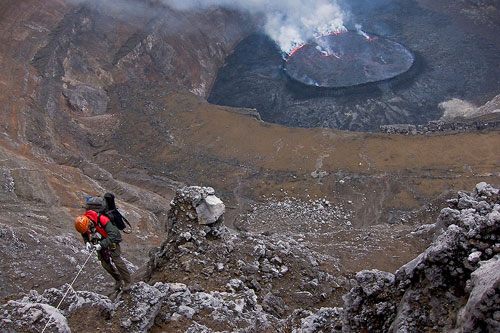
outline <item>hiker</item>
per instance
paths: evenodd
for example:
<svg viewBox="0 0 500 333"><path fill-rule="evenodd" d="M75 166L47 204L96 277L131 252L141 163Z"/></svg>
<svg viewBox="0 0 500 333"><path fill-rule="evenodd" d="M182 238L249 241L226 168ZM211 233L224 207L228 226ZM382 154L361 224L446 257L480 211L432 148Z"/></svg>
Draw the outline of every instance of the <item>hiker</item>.
<svg viewBox="0 0 500 333"><path fill-rule="evenodd" d="M131 277L126 265L121 257L120 243L122 239L119 229L109 220L109 218L92 210L87 210L82 216L78 216L75 220L75 229L82 234L87 250L91 251L94 249L98 252L98 257L103 267L115 280L115 290L121 290L126 291L130 290Z"/></svg>

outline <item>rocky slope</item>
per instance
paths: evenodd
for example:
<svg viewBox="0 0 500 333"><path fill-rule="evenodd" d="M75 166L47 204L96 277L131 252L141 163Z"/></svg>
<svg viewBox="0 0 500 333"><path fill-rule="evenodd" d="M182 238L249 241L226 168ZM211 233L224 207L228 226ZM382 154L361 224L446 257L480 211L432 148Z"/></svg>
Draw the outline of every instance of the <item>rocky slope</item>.
<svg viewBox="0 0 500 333"><path fill-rule="evenodd" d="M282 236L267 236L253 233L235 234L222 225L224 205L210 188L190 187L177 192L169 213L169 233L162 246L151 254L146 280L135 283L130 293L122 294L113 302L106 297L92 292L71 290L48 326L51 331L67 332L84 328L112 332L125 330L129 332L161 331L212 332L228 331L249 332L299 331L304 332L400 332L404 331L493 332L500 328L500 293L498 289L500 254L500 211L499 190L480 182L471 194L459 193L458 197L448 201L450 208L443 209L436 223L427 227L435 232L435 239L425 251L394 274L377 270L362 270L350 281L340 276L330 275L316 260L317 254ZM8 301L1 309L3 316L0 327L4 331L38 331L45 326L54 306L62 297L67 285L59 289L50 289L40 294L33 290L23 298ZM332 307L336 302L332 294L349 286L353 288L343 296L341 307Z"/></svg>
<svg viewBox="0 0 500 333"><path fill-rule="evenodd" d="M138 158L119 154L115 148L125 145L116 138L121 120L112 112L113 104L110 95L115 86L128 82L171 82L171 87L202 96L206 94L214 78L214 73L232 46L250 25L239 13L216 9L203 14L177 13L158 3L130 2L126 5L120 2L54 1L4 1L2 5L0 24L0 66L4 74L1 82L4 93L0 98L2 104L0 148L2 181L0 225L2 238L1 247L5 257L1 264L2 269L0 293L2 297L34 287L47 287L58 281L69 280L68 267L73 267L75 262L65 257L79 251L80 242L72 227L72 218L81 212L85 196L111 191L117 194L123 211L133 222L136 232L126 237L131 270L145 263L148 248L161 242L156 233L162 229L168 203L180 183L164 176L161 172L152 177L142 166L134 168ZM125 172L120 176L103 167L108 163ZM37 248L37 256L33 256L29 249ZM200 33L208 23L212 29ZM85 280L95 274L88 272ZM98 280L107 280L102 274ZM40 270L46 272L39 277Z"/></svg>

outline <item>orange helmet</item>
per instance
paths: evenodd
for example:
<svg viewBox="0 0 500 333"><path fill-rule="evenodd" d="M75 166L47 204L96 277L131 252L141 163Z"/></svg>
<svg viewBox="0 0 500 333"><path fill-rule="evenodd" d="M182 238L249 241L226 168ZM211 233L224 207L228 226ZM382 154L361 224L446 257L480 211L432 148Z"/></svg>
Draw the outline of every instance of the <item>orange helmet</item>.
<svg viewBox="0 0 500 333"><path fill-rule="evenodd" d="M88 217L84 216L78 216L75 220L75 228L78 232L83 233L87 232L89 227L90 221Z"/></svg>

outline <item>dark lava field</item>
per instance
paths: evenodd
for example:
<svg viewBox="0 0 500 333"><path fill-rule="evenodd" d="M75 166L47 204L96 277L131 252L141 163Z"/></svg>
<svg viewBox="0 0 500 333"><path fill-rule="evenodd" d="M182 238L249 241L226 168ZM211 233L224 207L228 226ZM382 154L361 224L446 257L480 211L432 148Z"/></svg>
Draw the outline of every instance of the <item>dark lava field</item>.
<svg viewBox="0 0 500 333"><path fill-rule="evenodd" d="M451 13L447 14L422 7L419 2L407 0L388 1L384 0L372 2L358 0L350 2L350 17L345 26L351 28L360 23L364 31L393 40L409 48L415 56L415 62L409 71L393 79L347 88L328 89L305 85L288 77L283 70L284 60L275 42L262 33L255 33L241 41L233 53L226 60L226 65L220 70L208 100L214 104L257 109L264 121L297 127L323 127L359 131L378 131L380 125L405 123L424 124L431 120L438 120L444 112L439 104L455 98L479 105L489 100L500 91L500 43L478 29L470 29L468 25Z"/></svg>

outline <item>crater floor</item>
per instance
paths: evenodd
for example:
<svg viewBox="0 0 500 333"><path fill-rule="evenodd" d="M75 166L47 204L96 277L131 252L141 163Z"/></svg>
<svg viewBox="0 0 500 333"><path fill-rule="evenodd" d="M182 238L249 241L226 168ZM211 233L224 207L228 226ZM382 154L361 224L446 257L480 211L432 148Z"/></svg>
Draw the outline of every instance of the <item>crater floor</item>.
<svg viewBox="0 0 500 333"><path fill-rule="evenodd" d="M209 98L210 103L228 106L256 108L264 121L297 127L324 127L360 131L378 131L380 125L401 123L424 124L431 120L439 119L443 113L440 103L454 99L464 100L479 105L489 100L500 91L500 44L490 38L485 25L474 30L454 16L424 8L417 2L406 0L397 0L389 3L381 1L366 6L352 2L352 25L362 22L364 30L400 43L413 52L415 61L411 69L405 74L394 79L350 88L336 89L320 89L299 83L287 76L283 70L284 61L276 44L264 34L254 34L243 40L235 49L234 53L226 59L226 65L219 72Z"/></svg>

